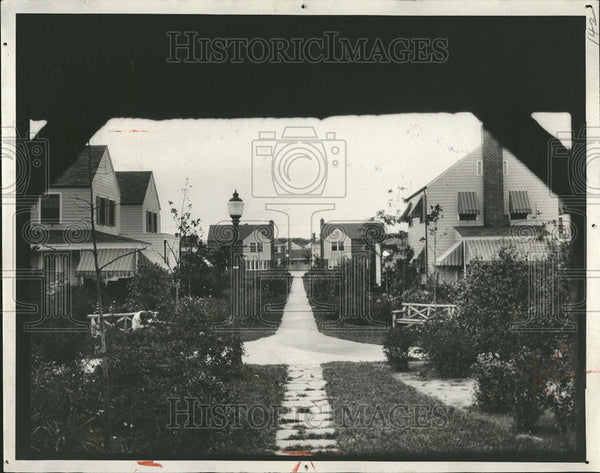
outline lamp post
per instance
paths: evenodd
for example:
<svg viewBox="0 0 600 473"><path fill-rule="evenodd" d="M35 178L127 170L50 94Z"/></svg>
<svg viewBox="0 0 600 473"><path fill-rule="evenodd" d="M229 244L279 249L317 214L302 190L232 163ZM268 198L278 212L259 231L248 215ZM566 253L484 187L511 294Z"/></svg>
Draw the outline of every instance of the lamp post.
<svg viewBox="0 0 600 473"><path fill-rule="evenodd" d="M243 279L242 272L240 267L243 262L243 251L241 242L238 241L238 234L237 230L244 210L244 203L235 189L232 197L228 202L228 211L235 230L235 239L232 244L232 262L231 286L233 303L232 305L233 317L239 317L241 314L243 295Z"/></svg>
<svg viewBox="0 0 600 473"><path fill-rule="evenodd" d="M239 225L240 219L243 213L244 207L244 203L237 192L237 190L235 190L232 198L228 202L228 210L233 224L236 229Z"/></svg>

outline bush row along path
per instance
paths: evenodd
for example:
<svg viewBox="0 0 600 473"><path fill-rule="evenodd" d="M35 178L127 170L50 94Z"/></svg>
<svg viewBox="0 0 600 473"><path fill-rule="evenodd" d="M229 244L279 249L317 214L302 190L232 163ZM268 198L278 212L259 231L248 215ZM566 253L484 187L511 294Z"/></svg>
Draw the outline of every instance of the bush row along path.
<svg viewBox="0 0 600 473"><path fill-rule="evenodd" d="M350 341L324 335L318 331L317 325L303 285L302 277L304 272L298 271L293 273L294 278L278 331L272 336L245 343L245 351L244 362L261 365L274 364L301 365L319 365L323 363L338 361L365 362L385 361L385 357L381 346L370 344Z"/></svg>

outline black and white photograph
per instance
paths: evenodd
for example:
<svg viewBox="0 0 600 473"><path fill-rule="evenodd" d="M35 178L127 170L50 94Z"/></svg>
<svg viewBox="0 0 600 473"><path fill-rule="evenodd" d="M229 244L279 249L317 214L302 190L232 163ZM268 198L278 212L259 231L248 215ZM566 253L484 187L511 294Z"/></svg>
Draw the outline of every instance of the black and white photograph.
<svg viewBox="0 0 600 473"><path fill-rule="evenodd" d="M7 471L284 471L598 471L599 451L598 259L600 123L598 66L599 2L319 2L312 0L260 2L40 2L2 1L2 102L3 468Z"/></svg>

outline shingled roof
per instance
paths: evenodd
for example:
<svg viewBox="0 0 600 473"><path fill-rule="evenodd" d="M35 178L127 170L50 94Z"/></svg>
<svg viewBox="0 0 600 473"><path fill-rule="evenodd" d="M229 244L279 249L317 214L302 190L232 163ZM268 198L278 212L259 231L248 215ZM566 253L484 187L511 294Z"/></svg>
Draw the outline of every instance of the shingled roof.
<svg viewBox="0 0 600 473"><path fill-rule="evenodd" d="M144 201L149 183L152 175L152 171L138 171L124 172L120 171L115 173L120 191L121 197L120 205L142 205Z"/></svg>
<svg viewBox="0 0 600 473"><path fill-rule="evenodd" d="M231 244L231 239L234 234L234 230L233 225L226 224L224 225L210 225L207 239L207 243L212 245L227 244ZM244 224L238 226L238 241L242 241L250 235L256 230L259 230L268 240L270 231L268 223L258 225Z"/></svg>
<svg viewBox="0 0 600 473"><path fill-rule="evenodd" d="M368 240L373 242L382 241L385 237L385 229L383 223L369 221L367 222L331 222L325 223L322 229L322 237L327 238L331 234L336 237L340 230L352 240Z"/></svg>
<svg viewBox="0 0 600 473"><path fill-rule="evenodd" d="M52 184L52 187L90 187L89 164L91 162L91 168L92 180L96 173L99 165L107 149L107 145L95 145L89 147L89 153L87 145L78 156L74 163Z"/></svg>

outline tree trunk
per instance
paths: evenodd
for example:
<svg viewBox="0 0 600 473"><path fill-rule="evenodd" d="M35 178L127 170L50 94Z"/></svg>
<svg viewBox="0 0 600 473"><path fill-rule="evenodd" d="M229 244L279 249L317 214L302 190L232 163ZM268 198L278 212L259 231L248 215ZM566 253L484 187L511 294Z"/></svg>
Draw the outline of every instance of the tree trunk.
<svg viewBox="0 0 600 473"><path fill-rule="evenodd" d="M98 252L95 231L94 210L95 208L92 182L91 157L91 149L88 141L88 171L90 190L90 209L91 235L93 250L95 272L97 300L99 322L100 344L99 351L102 356L102 363L104 383L103 418L103 433L104 447L107 453L110 449L110 431L109 408L109 374L108 359L106 343L106 329L103 311L101 271L98 260Z"/></svg>

